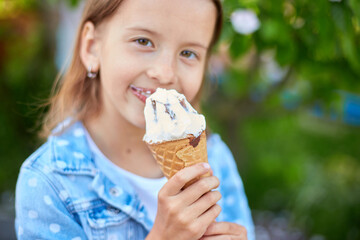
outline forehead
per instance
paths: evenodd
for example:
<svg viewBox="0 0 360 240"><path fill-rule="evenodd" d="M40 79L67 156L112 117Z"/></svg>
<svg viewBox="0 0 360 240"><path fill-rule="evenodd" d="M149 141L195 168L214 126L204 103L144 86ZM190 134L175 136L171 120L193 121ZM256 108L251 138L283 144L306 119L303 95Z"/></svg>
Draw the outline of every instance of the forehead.
<svg viewBox="0 0 360 240"><path fill-rule="evenodd" d="M163 35L171 35L179 37L183 39L190 38L203 39L208 45L211 40L216 20L216 8L214 4L211 0L124 0L115 14L107 23L111 25L115 28L124 28L137 27L148 28Z"/></svg>

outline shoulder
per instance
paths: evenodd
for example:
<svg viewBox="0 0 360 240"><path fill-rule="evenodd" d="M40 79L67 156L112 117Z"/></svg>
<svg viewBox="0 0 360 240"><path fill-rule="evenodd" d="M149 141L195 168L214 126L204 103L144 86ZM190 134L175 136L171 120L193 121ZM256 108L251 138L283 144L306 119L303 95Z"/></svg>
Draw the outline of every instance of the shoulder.
<svg viewBox="0 0 360 240"><path fill-rule="evenodd" d="M49 154L49 146L47 142L45 145L28 158L22 167L19 174L16 186L15 201L15 209L16 215L15 224L18 239L68 239L73 234L84 235L81 229L75 214L74 207L74 203L71 192L69 190L69 186L66 182L67 179L57 172L50 166L46 165L50 159L45 156Z"/></svg>
<svg viewBox="0 0 360 240"><path fill-rule="evenodd" d="M81 122L75 122L66 128L61 134L51 135L44 144L28 157L22 165L21 169L37 170L46 174L51 172L66 173L92 173L94 166L91 152L88 145L85 134L85 130Z"/></svg>
<svg viewBox="0 0 360 240"><path fill-rule="evenodd" d="M56 172L54 155L50 141L47 141L24 161L20 169L16 186L16 198L17 208L25 206L30 204L30 206L42 202L42 203L55 202L48 197L51 195L57 195L61 200L65 200L61 194L63 194L63 187L60 180L61 176ZM38 198L42 195L41 199Z"/></svg>
<svg viewBox="0 0 360 240"><path fill-rule="evenodd" d="M26 201L26 198L35 188L37 193L41 194L51 190L57 196L64 201L68 200L68 195L77 196L81 197L80 189L88 189L82 187L90 182L94 175L96 168L93 162L91 154L88 148L86 138L80 123L75 123L68 128L62 134L58 135L50 136L46 142L25 160L20 169L16 189L16 199ZM78 180L80 184L73 184Z"/></svg>
<svg viewBox="0 0 360 240"><path fill-rule="evenodd" d="M46 175L47 173L51 172L52 167L52 156L51 145L49 141L47 141L26 159L22 165L20 169L19 178L23 173L26 168L28 172L29 171L35 171L39 173L42 173Z"/></svg>

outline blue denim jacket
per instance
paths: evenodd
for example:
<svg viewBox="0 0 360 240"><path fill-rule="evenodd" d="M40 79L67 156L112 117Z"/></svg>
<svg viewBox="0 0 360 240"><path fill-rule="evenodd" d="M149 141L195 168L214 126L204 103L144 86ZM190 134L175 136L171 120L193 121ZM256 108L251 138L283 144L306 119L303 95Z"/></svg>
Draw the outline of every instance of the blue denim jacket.
<svg viewBox="0 0 360 240"><path fill-rule="evenodd" d="M15 226L18 239L70 239L74 240L87 239L119 239L144 239L152 228L153 222L147 217L147 211L126 180L116 183L111 182L95 165L84 133L84 127L81 122L76 122L60 135L49 137L48 141L29 157L21 167L16 189L16 215ZM219 178L221 183L219 189L223 197L219 202L222 211L217 220L235 222L247 227L249 240L254 240L254 228L244 188L231 153L219 136L214 134L208 138L208 158L215 175Z"/></svg>

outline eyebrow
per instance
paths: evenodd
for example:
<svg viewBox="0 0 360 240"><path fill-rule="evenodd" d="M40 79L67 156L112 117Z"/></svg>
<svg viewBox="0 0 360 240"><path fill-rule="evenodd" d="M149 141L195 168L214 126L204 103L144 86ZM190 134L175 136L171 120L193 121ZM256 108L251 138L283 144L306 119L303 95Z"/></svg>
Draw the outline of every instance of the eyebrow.
<svg viewBox="0 0 360 240"><path fill-rule="evenodd" d="M149 33L153 35L159 35L158 33L149 29L140 27L130 27L126 28L127 30L140 31Z"/></svg>
<svg viewBox="0 0 360 240"><path fill-rule="evenodd" d="M127 30L138 31L146 32L153 35L157 36L161 35L160 34L152 30L146 28L140 27L136 27L136 26L134 27L130 27L126 28ZM187 45L194 46L202 48L206 50L209 50L207 49L209 48L204 45L200 43L194 42L188 42L184 44Z"/></svg>

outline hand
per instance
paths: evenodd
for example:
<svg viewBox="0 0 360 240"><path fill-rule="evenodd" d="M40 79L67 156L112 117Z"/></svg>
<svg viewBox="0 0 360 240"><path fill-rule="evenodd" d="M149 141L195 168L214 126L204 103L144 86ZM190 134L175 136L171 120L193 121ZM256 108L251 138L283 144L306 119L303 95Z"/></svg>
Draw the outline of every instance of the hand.
<svg viewBox="0 0 360 240"><path fill-rule="evenodd" d="M197 240L203 235L210 224L215 221L222 208L215 203L221 198L221 194L217 191L210 191L219 186L219 180L214 176L204 177L200 179L184 189L185 184L208 172L212 172L209 166L200 163L183 169L177 173L163 186L158 195L158 209L156 218L152 229L146 239L148 240L152 239Z"/></svg>
<svg viewBox="0 0 360 240"><path fill-rule="evenodd" d="M213 222L208 228L201 239L199 240L247 240L247 233L246 228L240 225L234 223L226 222Z"/></svg>

